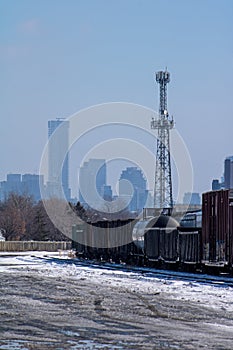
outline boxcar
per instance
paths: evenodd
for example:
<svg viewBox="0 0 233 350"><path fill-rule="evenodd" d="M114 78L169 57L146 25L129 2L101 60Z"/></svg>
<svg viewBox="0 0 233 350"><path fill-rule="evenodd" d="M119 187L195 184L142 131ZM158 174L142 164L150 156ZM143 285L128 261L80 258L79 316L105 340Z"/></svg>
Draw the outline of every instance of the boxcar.
<svg viewBox="0 0 233 350"><path fill-rule="evenodd" d="M213 191L202 194L202 233L203 255L203 262L206 263L208 262L226 265L232 265L232 238L233 212L232 208L233 202L233 190L220 190L218 191Z"/></svg>

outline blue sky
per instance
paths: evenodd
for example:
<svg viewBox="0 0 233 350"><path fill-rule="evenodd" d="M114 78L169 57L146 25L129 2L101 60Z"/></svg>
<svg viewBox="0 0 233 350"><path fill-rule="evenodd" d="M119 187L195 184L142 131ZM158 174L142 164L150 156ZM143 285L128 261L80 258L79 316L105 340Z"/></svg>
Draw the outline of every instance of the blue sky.
<svg viewBox="0 0 233 350"><path fill-rule="evenodd" d="M229 0L142 0L92 0L39 0L0 0L0 91L1 99L0 110L1 120L0 143L1 150L0 167L0 179L3 180L8 172L37 173L41 156L47 137L47 120L59 117L66 117L83 108L104 102L117 101L133 102L158 110L158 88L154 80L154 72L163 69L167 66L171 74L171 82L168 88L168 110L174 117L177 129L184 139L191 155L194 169L194 190L200 192L209 190L212 179L222 175L224 157L233 154L232 132L233 128L233 1Z"/></svg>

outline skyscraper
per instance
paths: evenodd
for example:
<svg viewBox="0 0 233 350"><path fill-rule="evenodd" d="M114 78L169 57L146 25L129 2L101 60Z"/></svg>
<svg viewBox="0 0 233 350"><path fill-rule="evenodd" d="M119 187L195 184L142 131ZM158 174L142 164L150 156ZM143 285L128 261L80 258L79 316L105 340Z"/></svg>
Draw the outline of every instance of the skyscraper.
<svg viewBox="0 0 233 350"><path fill-rule="evenodd" d="M79 199L82 204L87 205L91 207L96 207L99 201L99 196L103 198L104 196L104 189L106 185L106 164L105 159L90 159L89 161L85 162L80 169L79 178Z"/></svg>
<svg viewBox="0 0 233 350"><path fill-rule="evenodd" d="M120 177L119 186L119 193L120 197L127 199L131 198L128 208L130 211L134 211L139 212L144 208L146 203L148 194L148 190L146 188L146 181L141 170L136 167L127 167L126 170L123 170ZM127 181L122 181L122 180L126 180Z"/></svg>
<svg viewBox="0 0 233 350"><path fill-rule="evenodd" d="M70 200L71 195L69 185L69 157L68 153L69 143L69 122L61 118L57 118L56 120L52 120L48 121L48 137L49 141L48 152L48 183L47 183L49 195L51 197L61 197L61 193L59 193L59 184L61 183L64 194L67 200ZM55 129L56 133L54 134Z"/></svg>
<svg viewBox="0 0 233 350"><path fill-rule="evenodd" d="M229 156L231 157L227 157L224 162L224 185L225 189L228 189L233 188L233 156Z"/></svg>

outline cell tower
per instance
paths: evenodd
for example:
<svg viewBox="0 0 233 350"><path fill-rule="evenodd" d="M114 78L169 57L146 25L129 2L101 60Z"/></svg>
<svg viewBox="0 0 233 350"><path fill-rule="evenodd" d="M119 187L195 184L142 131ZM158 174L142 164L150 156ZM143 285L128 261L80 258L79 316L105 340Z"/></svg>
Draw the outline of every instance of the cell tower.
<svg viewBox="0 0 233 350"><path fill-rule="evenodd" d="M158 130L157 146L156 159L155 182L154 191L154 204L155 208L173 208L172 187L171 170L170 153L170 129L174 128L174 123L173 118L170 118L167 109L167 85L170 81L170 73L166 71L160 71L156 73L156 81L159 85L160 89L160 94L159 115L158 119L152 118L151 124L151 128Z"/></svg>

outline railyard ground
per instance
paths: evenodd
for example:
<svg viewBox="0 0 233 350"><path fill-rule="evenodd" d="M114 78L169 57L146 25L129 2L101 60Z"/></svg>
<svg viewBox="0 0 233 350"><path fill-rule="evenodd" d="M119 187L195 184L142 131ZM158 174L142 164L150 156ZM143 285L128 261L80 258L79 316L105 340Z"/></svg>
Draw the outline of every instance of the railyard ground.
<svg viewBox="0 0 233 350"><path fill-rule="evenodd" d="M177 349L206 349L231 350L233 342L233 290L226 286L206 286L180 280L164 279L151 277L135 272L117 272L101 269L94 265L89 267L67 263L61 260L45 260L40 257L22 256L0 256L0 274L1 278L0 289L0 348L5 350L18 349L28 350L35 349Z"/></svg>

